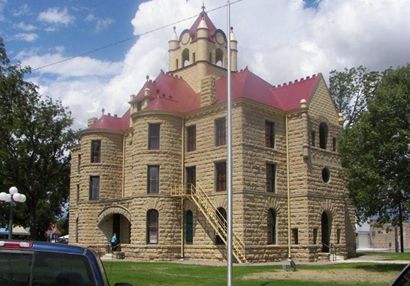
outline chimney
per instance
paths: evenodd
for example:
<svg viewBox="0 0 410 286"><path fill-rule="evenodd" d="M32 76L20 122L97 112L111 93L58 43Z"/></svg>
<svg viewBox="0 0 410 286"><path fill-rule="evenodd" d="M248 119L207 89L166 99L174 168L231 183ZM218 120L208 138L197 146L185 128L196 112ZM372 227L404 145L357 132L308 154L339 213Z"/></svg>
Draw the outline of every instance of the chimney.
<svg viewBox="0 0 410 286"><path fill-rule="evenodd" d="M88 127L90 128L97 120L97 118L95 117L91 117L93 118L89 118L88 121Z"/></svg>
<svg viewBox="0 0 410 286"><path fill-rule="evenodd" d="M201 100L200 105L201 107L213 104L215 102L216 96L215 77L210 75L205 77L201 80L201 87L200 94Z"/></svg>

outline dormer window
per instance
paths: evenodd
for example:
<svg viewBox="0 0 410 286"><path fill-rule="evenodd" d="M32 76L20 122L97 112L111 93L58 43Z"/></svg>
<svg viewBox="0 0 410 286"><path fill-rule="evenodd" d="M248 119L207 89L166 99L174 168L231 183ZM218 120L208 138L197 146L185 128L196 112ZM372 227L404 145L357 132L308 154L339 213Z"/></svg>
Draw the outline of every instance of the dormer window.
<svg viewBox="0 0 410 286"><path fill-rule="evenodd" d="M140 102L137 102L136 107L137 107L137 111L141 111L142 109L142 101L138 101Z"/></svg>

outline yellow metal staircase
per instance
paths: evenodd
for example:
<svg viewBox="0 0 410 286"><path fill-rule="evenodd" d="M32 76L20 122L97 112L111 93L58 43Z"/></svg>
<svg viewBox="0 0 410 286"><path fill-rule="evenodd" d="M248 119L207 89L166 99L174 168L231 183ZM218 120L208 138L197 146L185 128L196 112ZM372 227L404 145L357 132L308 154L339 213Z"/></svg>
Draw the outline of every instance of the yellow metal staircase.
<svg viewBox="0 0 410 286"><path fill-rule="evenodd" d="M226 246L227 242L227 221L215 206L207 195L203 190L201 186L197 184L196 186L192 185L188 188L186 193L183 186L177 186L173 188L171 194L174 196L183 197L187 198L195 204L198 209L204 216ZM238 236L233 232L232 235L232 249L233 255L236 259L238 263L246 263L245 248L244 244Z"/></svg>

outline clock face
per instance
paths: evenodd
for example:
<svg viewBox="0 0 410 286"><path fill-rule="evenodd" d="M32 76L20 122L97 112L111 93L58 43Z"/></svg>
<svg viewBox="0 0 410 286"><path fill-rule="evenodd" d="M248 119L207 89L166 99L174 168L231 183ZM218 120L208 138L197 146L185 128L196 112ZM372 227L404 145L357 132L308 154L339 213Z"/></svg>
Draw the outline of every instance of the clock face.
<svg viewBox="0 0 410 286"><path fill-rule="evenodd" d="M189 33L188 31L184 33L181 38L181 43L184 44L184 45L189 43L190 37Z"/></svg>
<svg viewBox="0 0 410 286"><path fill-rule="evenodd" d="M220 44L224 44L225 42L225 38L223 33L218 31L215 36L216 40L217 43Z"/></svg>

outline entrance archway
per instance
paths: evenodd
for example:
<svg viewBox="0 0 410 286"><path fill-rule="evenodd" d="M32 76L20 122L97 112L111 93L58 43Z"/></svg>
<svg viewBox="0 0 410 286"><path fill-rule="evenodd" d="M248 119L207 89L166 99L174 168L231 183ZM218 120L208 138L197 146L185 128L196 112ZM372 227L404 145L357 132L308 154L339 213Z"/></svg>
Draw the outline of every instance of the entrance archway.
<svg viewBox="0 0 410 286"><path fill-rule="evenodd" d="M130 237L131 225L129 212L125 209L121 207L109 207L104 210L99 214L97 222L98 222L98 226L104 234L109 242L114 232L115 233L120 244L130 244Z"/></svg>
<svg viewBox="0 0 410 286"><path fill-rule="evenodd" d="M330 238L330 220L329 215L325 212L323 212L321 216L321 221L322 245L322 252L329 252Z"/></svg>

